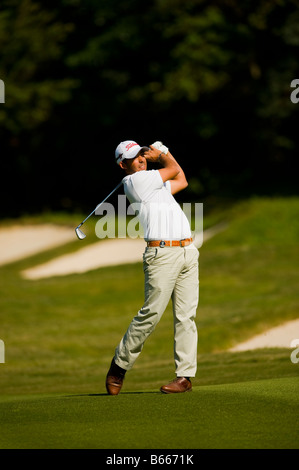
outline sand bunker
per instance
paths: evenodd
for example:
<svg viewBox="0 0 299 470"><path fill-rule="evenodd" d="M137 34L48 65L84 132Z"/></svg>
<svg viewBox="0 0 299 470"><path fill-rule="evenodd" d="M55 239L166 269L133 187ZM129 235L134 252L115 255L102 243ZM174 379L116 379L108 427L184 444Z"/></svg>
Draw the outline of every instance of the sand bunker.
<svg viewBox="0 0 299 470"><path fill-rule="evenodd" d="M142 259L142 255L145 245L144 240L138 239L109 239L89 245L76 252L58 257L44 264L26 270L21 273L24 278L33 280L55 276L62 276L75 273L81 273L102 267L140 262Z"/></svg>
<svg viewBox="0 0 299 470"><path fill-rule="evenodd" d="M293 340L298 338L298 344L299 342L299 319L291 321L279 326L275 327L244 342L230 349L231 352L236 352L241 351L252 350L260 348L268 348L275 347L290 348Z"/></svg>
<svg viewBox="0 0 299 470"><path fill-rule="evenodd" d="M0 229L0 265L6 264L20 260L38 253L64 244L74 240L74 233L73 229L49 224L44 225L37 225L15 226Z"/></svg>
<svg viewBox="0 0 299 470"><path fill-rule="evenodd" d="M135 263L142 261L142 254L145 248L145 244L144 240L139 238L135 239L110 239L101 241L85 247L83 242L83 248L77 252L61 256L41 265L25 270L21 274L24 278L33 280L38 279L55 276L62 276L75 273L81 273L107 266ZM207 240L226 228L225 224L220 224L201 233L196 234L194 238L194 244L198 247L202 245L203 241Z"/></svg>

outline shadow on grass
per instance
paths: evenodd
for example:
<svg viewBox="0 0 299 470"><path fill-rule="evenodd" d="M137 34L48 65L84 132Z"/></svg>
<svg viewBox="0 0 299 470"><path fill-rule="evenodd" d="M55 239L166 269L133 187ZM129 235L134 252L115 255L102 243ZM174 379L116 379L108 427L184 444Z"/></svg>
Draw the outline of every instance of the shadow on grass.
<svg viewBox="0 0 299 470"><path fill-rule="evenodd" d="M66 395L64 396L68 398L79 397L109 397L114 395L110 395L107 393L92 393L90 394L82 394L70 395ZM123 391L125 392L121 392L118 396L128 395L141 394L145 395L150 394L155 394L164 395L159 391Z"/></svg>

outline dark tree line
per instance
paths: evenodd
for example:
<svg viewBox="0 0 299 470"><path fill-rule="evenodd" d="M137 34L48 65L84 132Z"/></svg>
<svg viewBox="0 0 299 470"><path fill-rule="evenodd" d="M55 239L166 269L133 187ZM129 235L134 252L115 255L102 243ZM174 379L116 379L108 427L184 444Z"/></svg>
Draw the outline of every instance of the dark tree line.
<svg viewBox="0 0 299 470"><path fill-rule="evenodd" d="M5 82L5 103L0 105L1 176L3 180L2 217L47 209L72 211L89 208L111 190L123 176L114 162L114 149L121 140L133 139L145 145L160 139L169 147L185 169L190 186L180 196L189 200L201 200L211 195L237 197L252 194L293 194L298 192L295 164L298 153L298 106L290 101L292 79L299 78L299 4L297 0L264 0L239 2L235 0L152 0L145 2L134 0L64 0L42 1L28 0L2 0L0 10L0 78Z"/></svg>

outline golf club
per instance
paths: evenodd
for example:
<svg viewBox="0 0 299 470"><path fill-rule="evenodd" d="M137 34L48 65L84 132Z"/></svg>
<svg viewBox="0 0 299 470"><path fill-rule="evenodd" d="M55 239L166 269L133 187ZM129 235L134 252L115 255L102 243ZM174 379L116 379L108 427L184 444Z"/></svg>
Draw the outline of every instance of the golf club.
<svg viewBox="0 0 299 470"><path fill-rule="evenodd" d="M78 238L79 239L81 240L85 238L86 236L80 229L80 227L84 224L87 219L93 215L100 205L101 205L119 188L122 184L122 180L109 194L102 202L98 204L94 210L75 228L75 231Z"/></svg>

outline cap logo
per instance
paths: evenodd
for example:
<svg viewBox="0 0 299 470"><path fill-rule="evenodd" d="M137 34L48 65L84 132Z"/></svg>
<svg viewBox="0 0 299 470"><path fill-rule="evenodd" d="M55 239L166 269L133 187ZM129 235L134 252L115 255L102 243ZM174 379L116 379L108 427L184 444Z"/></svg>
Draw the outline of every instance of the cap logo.
<svg viewBox="0 0 299 470"><path fill-rule="evenodd" d="M126 145L126 149L127 151L131 148L136 145L138 145L138 144L133 142L131 143L130 143Z"/></svg>

